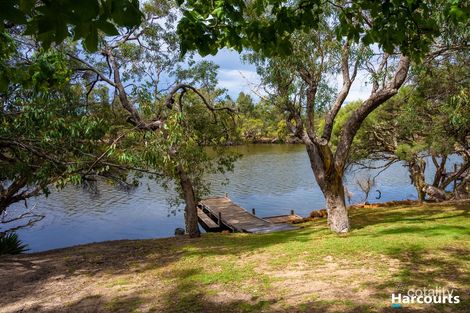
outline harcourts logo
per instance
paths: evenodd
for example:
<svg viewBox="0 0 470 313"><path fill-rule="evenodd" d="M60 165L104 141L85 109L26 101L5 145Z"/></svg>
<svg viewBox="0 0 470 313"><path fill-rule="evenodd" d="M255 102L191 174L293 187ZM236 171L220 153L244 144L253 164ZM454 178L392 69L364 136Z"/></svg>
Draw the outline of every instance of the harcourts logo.
<svg viewBox="0 0 470 313"><path fill-rule="evenodd" d="M391 298L392 302L392 308L401 308L403 304L456 304L460 303L460 297L456 294L454 289L450 289L438 287L431 289L424 288L420 289L409 289L406 294L398 293L393 293Z"/></svg>

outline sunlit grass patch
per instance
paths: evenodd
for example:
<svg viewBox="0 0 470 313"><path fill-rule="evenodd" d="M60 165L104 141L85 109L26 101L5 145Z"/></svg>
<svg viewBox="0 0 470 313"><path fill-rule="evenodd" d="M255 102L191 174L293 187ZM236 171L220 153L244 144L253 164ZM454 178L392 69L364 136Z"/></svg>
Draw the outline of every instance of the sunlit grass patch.
<svg viewBox="0 0 470 313"><path fill-rule="evenodd" d="M129 285L130 283L130 281L128 279L124 278L119 278L115 280L108 284L108 287L112 288L113 287L118 286L122 286Z"/></svg>
<svg viewBox="0 0 470 313"><path fill-rule="evenodd" d="M418 309L433 313L447 312L470 313L470 204L429 205L354 209L350 212L353 229L349 234L339 236L330 232L324 218L299 225L300 230L263 234L206 234L196 240L183 237L152 240L109 242L76 247L39 254L20 256L37 264L26 274L15 273L15 282L24 280L24 295L25 301L49 301L46 291L61 294L73 289L73 296L83 291L88 297L83 300L72 298L66 307L69 311L80 312L84 306L98 307L100 312L272 312L387 312L390 308L390 293L415 288L439 286L455 289L463 299L459 305L445 307L434 305ZM40 282L39 295L45 293L44 297L29 297L30 282ZM56 288L56 281L60 282L60 289ZM34 269L39 269L40 277Z"/></svg>

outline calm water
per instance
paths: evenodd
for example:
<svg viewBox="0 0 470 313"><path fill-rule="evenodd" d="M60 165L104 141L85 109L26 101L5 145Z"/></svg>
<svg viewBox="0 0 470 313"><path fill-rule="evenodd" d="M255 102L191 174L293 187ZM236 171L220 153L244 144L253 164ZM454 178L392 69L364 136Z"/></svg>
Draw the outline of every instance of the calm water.
<svg viewBox="0 0 470 313"><path fill-rule="evenodd" d="M144 180L141 186L131 192L122 191L111 186L101 185L97 195L78 187L69 187L59 192L54 192L47 198L36 198L36 211L46 215L45 219L30 228L19 231L20 238L29 245L31 251L39 251L85 243L121 239L140 239L172 236L175 228L184 226L182 208L170 208L167 201L173 194L164 191L154 181ZM235 171L226 176L229 180L228 185L223 185L224 176L213 176L212 195L223 195L226 191L234 201L247 209L255 208L259 216L266 216L289 213L292 208L297 214L307 216L311 210L324 208L324 199L314 179L303 145L247 145L233 148L244 155L236 164ZM369 196L368 202L407 199L416 199L416 192L410 184L407 170L400 164L395 164L376 178L376 184ZM362 201L364 195L357 186L356 180L373 174L377 171L363 171L355 170L347 174L346 184L352 195L353 203ZM382 192L382 199L376 200L376 188ZM30 201L29 206L33 205L35 201Z"/></svg>

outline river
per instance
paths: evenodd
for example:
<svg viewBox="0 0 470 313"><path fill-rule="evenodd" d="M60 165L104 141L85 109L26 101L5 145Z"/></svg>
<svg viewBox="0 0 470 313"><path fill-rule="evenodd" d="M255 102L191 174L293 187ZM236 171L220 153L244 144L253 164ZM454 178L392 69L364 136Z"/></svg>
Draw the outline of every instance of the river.
<svg viewBox="0 0 470 313"><path fill-rule="evenodd" d="M46 216L43 220L31 227L17 231L20 237L33 252L92 242L121 239L140 239L172 236L176 227L184 227L182 207L171 208L167 200L175 196L170 192L166 192L155 182L144 178L141 185L130 193L105 184L99 186L98 193L93 193L80 187L70 186L60 191L53 191L48 198L42 197L29 201L29 207L34 206L35 211ZM303 145L245 145L231 148L243 154L242 158L236 162L235 171L224 176L218 175L212 176L212 195L222 195L226 192L232 200L247 209L256 208L257 215L264 216L288 214L292 208L298 215L307 216L311 210L324 208L324 200L321 192L315 182L305 149ZM410 183L408 171L398 162L379 175L369 197L368 202L386 201L406 199L416 199L416 192ZM352 194L352 203L363 201L364 194L359 189L356 182L360 178L376 174L376 170L366 171L355 168L346 175L346 186ZM375 190L380 190L382 198L376 199L379 193ZM432 175L432 169L428 169L427 176ZM228 177L228 185L223 183Z"/></svg>

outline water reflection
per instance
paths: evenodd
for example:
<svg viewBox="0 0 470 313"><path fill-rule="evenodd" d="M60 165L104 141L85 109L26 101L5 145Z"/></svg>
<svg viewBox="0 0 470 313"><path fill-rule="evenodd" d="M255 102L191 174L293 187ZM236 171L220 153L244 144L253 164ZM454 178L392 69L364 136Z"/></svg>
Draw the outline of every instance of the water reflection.
<svg viewBox="0 0 470 313"><path fill-rule="evenodd" d="M156 182L144 179L141 186L130 192L123 191L107 185L100 185L98 194L91 193L78 187L68 187L62 191L53 193L47 198L36 199L38 211L46 215L45 219L32 228L21 230L20 235L33 251L38 251L84 243L108 240L164 237L173 235L175 227L183 227L183 218L180 206L172 215L173 208L169 207L167 199L174 197L173 193L164 191ZM289 213L292 208L300 215L307 215L311 210L324 208L324 199L314 180L304 145L249 145L231 148L244 155L236 164L235 171L224 176L218 175L211 176L213 195L220 195L227 192L233 200L248 209L255 208L258 215L263 216ZM400 164L394 164L377 178L376 184L367 201L385 201L416 198L416 193L410 183L407 170ZM346 176L346 184L352 195L353 202L362 201L363 195L355 182L362 177L373 175L378 171L354 170ZM376 200L376 188L382 192L381 200ZM427 172L427 177L432 174L431 165ZM225 177L229 179L229 184L224 186ZM449 170L452 162L448 162Z"/></svg>

